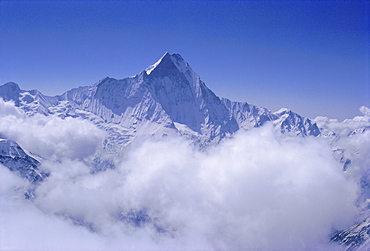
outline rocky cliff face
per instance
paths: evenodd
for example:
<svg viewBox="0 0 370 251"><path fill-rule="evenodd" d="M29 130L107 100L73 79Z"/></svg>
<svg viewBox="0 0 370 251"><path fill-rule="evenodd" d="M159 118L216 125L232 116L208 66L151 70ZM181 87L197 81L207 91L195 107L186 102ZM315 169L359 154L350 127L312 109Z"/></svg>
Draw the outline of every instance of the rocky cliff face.
<svg viewBox="0 0 370 251"><path fill-rule="evenodd" d="M17 173L21 177L31 182L32 183L36 184L42 181L48 175L40 171L39 168L40 162L35 159L29 155L15 142L11 140L3 138L0 138L0 163L5 166L10 170Z"/></svg>

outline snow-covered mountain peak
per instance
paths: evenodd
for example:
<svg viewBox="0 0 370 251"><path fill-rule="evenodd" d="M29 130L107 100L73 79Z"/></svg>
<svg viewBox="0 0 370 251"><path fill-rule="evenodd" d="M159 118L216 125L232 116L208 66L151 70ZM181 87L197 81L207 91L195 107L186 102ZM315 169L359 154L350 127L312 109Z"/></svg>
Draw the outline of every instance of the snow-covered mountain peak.
<svg viewBox="0 0 370 251"><path fill-rule="evenodd" d="M95 85L98 85L102 83L111 79L111 77L108 77L108 76L98 81Z"/></svg>
<svg viewBox="0 0 370 251"><path fill-rule="evenodd" d="M192 70L189 64L184 60L180 54L175 53L171 55L170 54L170 58L172 62L173 62L180 72L185 73Z"/></svg>
<svg viewBox="0 0 370 251"><path fill-rule="evenodd" d="M115 81L117 80L113 78L107 76L107 77L104 78L100 80L94 84L95 87L99 87L103 85L112 81L112 80Z"/></svg>
<svg viewBox="0 0 370 251"><path fill-rule="evenodd" d="M153 73L155 71L162 75L175 74L178 72L186 74L187 73L194 74L193 70L191 68L188 63L184 60L180 54L174 53L172 55L167 52L157 61L157 62L149 67L145 70L146 74L149 75Z"/></svg>
<svg viewBox="0 0 370 251"><path fill-rule="evenodd" d="M12 158L16 158L16 157L20 158L24 158L26 154L25 153L18 145L18 144L11 140L0 138L0 152L1 156L7 156Z"/></svg>
<svg viewBox="0 0 370 251"><path fill-rule="evenodd" d="M147 68L145 71L147 75L150 75L151 72L166 58L170 57L170 55L167 51L157 62Z"/></svg>
<svg viewBox="0 0 370 251"><path fill-rule="evenodd" d="M174 89L177 95L183 95L183 89L187 89L190 87L192 93L197 97L201 99L203 95L202 88L207 89L202 81L201 81L199 76L181 56L181 55L175 53L173 54L166 53L158 62L151 67L147 68L151 70L142 72L143 78L146 82L151 83L150 85L155 88ZM148 76L148 72L150 73Z"/></svg>
<svg viewBox="0 0 370 251"><path fill-rule="evenodd" d="M5 101L13 100L18 107L19 105L19 95L21 91L19 87L16 83L12 82L9 82L1 86L0 87L0 95L4 100Z"/></svg>
<svg viewBox="0 0 370 251"><path fill-rule="evenodd" d="M37 91L23 91L14 83L8 83L0 87L0 96L6 100L13 100L17 106L26 111L28 116L37 113L46 114L56 114L61 117L81 117L89 119L104 129L109 131L112 139L119 144L127 144L140 135L156 135L160 137L165 134L179 133L195 139L201 144L212 141L217 142L228 135L231 135L241 128L248 129L261 126L269 121L273 122L280 131L303 136L309 135L318 136L320 132L316 125L309 120L285 108L273 113L265 108L252 105L245 102L234 102L225 99L221 101L206 85L180 54L166 52L157 62L145 70L132 77L121 79L106 77L91 86L80 87L72 89L61 95L50 97L43 95ZM116 127L120 128L118 133Z"/></svg>
<svg viewBox="0 0 370 251"><path fill-rule="evenodd" d="M13 82L8 82L3 85L2 86L4 87L16 89L20 90L20 89L19 85Z"/></svg>
<svg viewBox="0 0 370 251"><path fill-rule="evenodd" d="M39 167L40 163L35 159L29 155L14 141L4 138L0 135L0 164L4 165L11 171L18 173L20 177L24 178L35 184L42 181L49 174L42 172L40 172Z"/></svg>
<svg viewBox="0 0 370 251"><path fill-rule="evenodd" d="M290 114L292 111L290 109L286 108L282 108L277 111L273 113L279 115L281 115L279 116L286 114Z"/></svg>

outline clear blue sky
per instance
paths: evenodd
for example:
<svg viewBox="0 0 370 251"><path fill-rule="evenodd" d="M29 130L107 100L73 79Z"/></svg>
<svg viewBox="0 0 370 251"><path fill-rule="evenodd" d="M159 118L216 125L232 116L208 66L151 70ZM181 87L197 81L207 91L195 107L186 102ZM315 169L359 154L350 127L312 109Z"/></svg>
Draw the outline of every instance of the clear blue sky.
<svg viewBox="0 0 370 251"><path fill-rule="evenodd" d="M0 85L12 80L26 90L37 89L48 95L60 94L74 87L90 85L107 76L120 79L137 74L156 61L167 51L180 53L207 85L219 96L263 106L275 111L282 107L286 107L311 118L321 115L339 119L350 118L358 114L358 108L362 105L370 106L369 88L370 1L332 1L121 1L0 1Z"/></svg>

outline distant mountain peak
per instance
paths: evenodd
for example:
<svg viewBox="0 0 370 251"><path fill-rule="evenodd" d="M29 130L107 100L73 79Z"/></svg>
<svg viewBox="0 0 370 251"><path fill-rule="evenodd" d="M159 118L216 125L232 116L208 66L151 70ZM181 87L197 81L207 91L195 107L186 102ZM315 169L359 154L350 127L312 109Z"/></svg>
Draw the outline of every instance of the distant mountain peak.
<svg viewBox="0 0 370 251"><path fill-rule="evenodd" d="M277 111L273 113L281 115L286 114L290 114L292 111L290 109L286 108L282 108Z"/></svg>
<svg viewBox="0 0 370 251"><path fill-rule="evenodd" d="M150 74L164 59L165 61L165 58L169 58L171 56L167 51L157 62L147 68L145 71L147 75L151 75Z"/></svg>
<svg viewBox="0 0 370 251"><path fill-rule="evenodd" d="M8 82L3 85L5 87L9 87L13 88L20 89L18 84L17 84L13 82Z"/></svg>
<svg viewBox="0 0 370 251"><path fill-rule="evenodd" d="M115 78L108 77L108 76L100 80L96 83L94 85L99 87L100 86L107 82L108 82L113 79Z"/></svg>
<svg viewBox="0 0 370 251"><path fill-rule="evenodd" d="M7 139L0 135L0 164L4 165L11 171L18 173L20 177L24 178L35 184L42 181L48 174L40 171L39 167L41 163L29 155L14 141Z"/></svg>
<svg viewBox="0 0 370 251"><path fill-rule="evenodd" d="M166 73L175 71L183 73L185 73L191 70L189 64L183 59L181 55L176 53L170 54L167 51L157 62L149 67L145 70L146 74L148 75L152 74L153 71L166 72Z"/></svg>
<svg viewBox="0 0 370 251"><path fill-rule="evenodd" d="M5 101L13 100L14 101L16 106L19 106L19 100L20 88L17 83L11 82L9 82L1 86L0 87L0 95L3 99Z"/></svg>
<svg viewBox="0 0 370 251"><path fill-rule="evenodd" d="M160 137L165 134L179 133L204 144L208 142L216 142L234 133L241 128L247 129L261 126L270 120L279 130L285 133L304 136L309 135L316 136L320 134L317 125L286 108L273 113L265 108L252 105L242 102L233 102L225 99L221 101L205 84L180 54L166 52L157 62L135 76L122 79L106 77L91 86L74 88L61 95L53 97L48 97L36 91L23 91L14 83L8 83L0 87L0 95L5 101L12 100L29 115L37 113L46 114L56 114L61 117L82 117L90 119L100 126L109 131L112 144L128 144L140 135L156 135ZM119 127L121 132L116 131Z"/></svg>

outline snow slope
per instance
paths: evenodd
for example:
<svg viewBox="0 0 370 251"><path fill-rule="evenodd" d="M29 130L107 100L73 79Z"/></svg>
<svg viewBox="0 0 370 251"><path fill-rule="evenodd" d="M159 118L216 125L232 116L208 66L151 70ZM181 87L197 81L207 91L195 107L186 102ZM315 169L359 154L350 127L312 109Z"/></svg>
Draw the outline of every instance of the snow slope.
<svg viewBox="0 0 370 251"><path fill-rule="evenodd" d="M0 163L5 166L10 170L17 173L21 177L28 180L32 183L36 184L43 181L44 178L47 177L47 173L42 173L39 169L40 162L35 159L28 154L15 142L11 140L3 138L0 138Z"/></svg>

